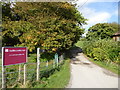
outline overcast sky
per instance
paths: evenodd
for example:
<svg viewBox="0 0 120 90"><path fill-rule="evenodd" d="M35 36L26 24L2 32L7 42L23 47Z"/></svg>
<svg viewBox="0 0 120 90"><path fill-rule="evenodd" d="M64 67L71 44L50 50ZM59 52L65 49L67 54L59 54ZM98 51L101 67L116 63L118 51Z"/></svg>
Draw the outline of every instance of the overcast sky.
<svg viewBox="0 0 120 90"><path fill-rule="evenodd" d="M97 23L102 23L107 22L109 23L114 22L118 22L118 1L120 1L120 0L105 0L107 1L103 0L78 0L77 2L77 6L78 10L82 13L84 17L88 19L87 23L89 24L87 25L82 26L86 29L86 32L90 26L91 28L91 26L96 24Z"/></svg>

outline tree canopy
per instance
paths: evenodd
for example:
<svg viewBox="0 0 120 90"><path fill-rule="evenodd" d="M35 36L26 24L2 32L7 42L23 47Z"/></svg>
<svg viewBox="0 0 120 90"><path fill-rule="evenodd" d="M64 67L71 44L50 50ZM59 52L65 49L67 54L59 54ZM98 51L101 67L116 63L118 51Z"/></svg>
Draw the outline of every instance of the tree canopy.
<svg viewBox="0 0 120 90"><path fill-rule="evenodd" d="M14 4L14 7L10 8L10 4L4 4L3 11L2 9L3 15L3 27L2 25L3 31L3 45L6 46L27 46L30 51L32 51L36 49L38 47L45 49L49 51L53 51L58 49L60 50L69 49L72 45L78 41L80 37L83 33L84 29L81 28L83 24L86 24L86 20L82 15L75 7L76 6L72 4L67 2L16 2L18 3Z"/></svg>
<svg viewBox="0 0 120 90"><path fill-rule="evenodd" d="M119 31L120 29L120 24L116 22L111 22L113 23L108 23L109 25L115 29L114 33Z"/></svg>
<svg viewBox="0 0 120 90"><path fill-rule="evenodd" d="M95 25L94 25L88 29L88 34L87 32L86 39L89 40L93 40L98 39L96 40L100 39L111 38L111 37L116 30L107 23L99 23Z"/></svg>

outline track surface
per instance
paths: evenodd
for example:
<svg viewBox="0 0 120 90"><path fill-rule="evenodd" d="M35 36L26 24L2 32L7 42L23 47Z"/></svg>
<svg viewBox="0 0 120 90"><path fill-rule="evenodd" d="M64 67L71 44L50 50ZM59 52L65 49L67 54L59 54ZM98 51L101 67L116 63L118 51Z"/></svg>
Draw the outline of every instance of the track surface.
<svg viewBox="0 0 120 90"><path fill-rule="evenodd" d="M68 88L118 88L118 79L117 75L113 73L98 66L89 61L84 55L83 53L79 53L79 55L75 57L79 60L74 62L76 63L71 63L71 78L69 83Z"/></svg>

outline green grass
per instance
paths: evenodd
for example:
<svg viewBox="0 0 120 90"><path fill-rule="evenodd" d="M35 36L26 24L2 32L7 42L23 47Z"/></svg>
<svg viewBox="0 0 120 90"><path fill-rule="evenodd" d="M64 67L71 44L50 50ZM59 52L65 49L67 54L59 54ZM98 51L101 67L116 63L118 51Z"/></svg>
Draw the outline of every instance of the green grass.
<svg viewBox="0 0 120 90"><path fill-rule="evenodd" d="M106 62L98 61L96 61L92 58L88 57L89 60L95 64L108 70L116 74L120 75L120 72L117 71L120 71L119 65L108 63L107 65Z"/></svg>
<svg viewBox="0 0 120 90"><path fill-rule="evenodd" d="M27 76L27 78L26 85L23 85L22 83L23 77L22 80L19 82L14 81L18 78L17 77L17 76L14 75L18 75L18 73L12 74L8 76L11 78L15 76L16 78L16 79L13 79L14 83L10 83L11 81L11 80L8 80L7 83L7 87L9 88L13 87L11 88L63 88L68 84L70 77L70 71L69 60L64 60L63 63L60 64L59 67L55 66L57 67L53 68L52 61L49 61L49 66L47 67L42 67L46 65L45 61L43 64L41 61L40 70L40 80L38 81L36 81L36 64L27 64L27 74L31 74ZM31 63L37 62L36 61L36 54L30 54L28 58L28 62ZM12 70L15 71L17 70L15 69L18 68L18 65L9 66L12 67L7 70L10 71ZM29 69L34 69L34 71L30 71ZM23 76L23 71L22 73L22 78ZM14 68L15 70L13 70ZM23 69L23 66L22 67Z"/></svg>
<svg viewBox="0 0 120 90"><path fill-rule="evenodd" d="M59 70L57 71L49 77L48 78L44 78L41 80L42 84L37 83L39 84L35 85L34 89L35 88L65 88L68 83L69 83L70 75L70 69L69 60L66 60L62 67L60 68L60 72Z"/></svg>

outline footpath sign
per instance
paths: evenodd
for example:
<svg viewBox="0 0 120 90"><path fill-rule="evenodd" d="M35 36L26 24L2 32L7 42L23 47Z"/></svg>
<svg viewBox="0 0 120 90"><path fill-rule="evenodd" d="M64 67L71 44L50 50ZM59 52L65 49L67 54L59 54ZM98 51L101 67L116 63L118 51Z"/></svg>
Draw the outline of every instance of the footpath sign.
<svg viewBox="0 0 120 90"><path fill-rule="evenodd" d="M24 63L24 86L26 82L26 64L25 64L27 61L27 48L25 47L2 47L2 88L6 88L6 74L5 67L9 65L20 64L20 63ZM21 67L20 69L19 67L19 77L20 75Z"/></svg>
<svg viewBox="0 0 120 90"><path fill-rule="evenodd" d="M2 61L4 66L16 64L25 63L27 62L27 48L25 47L3 47L2 49L3 57L3 61Z"/></svg>

